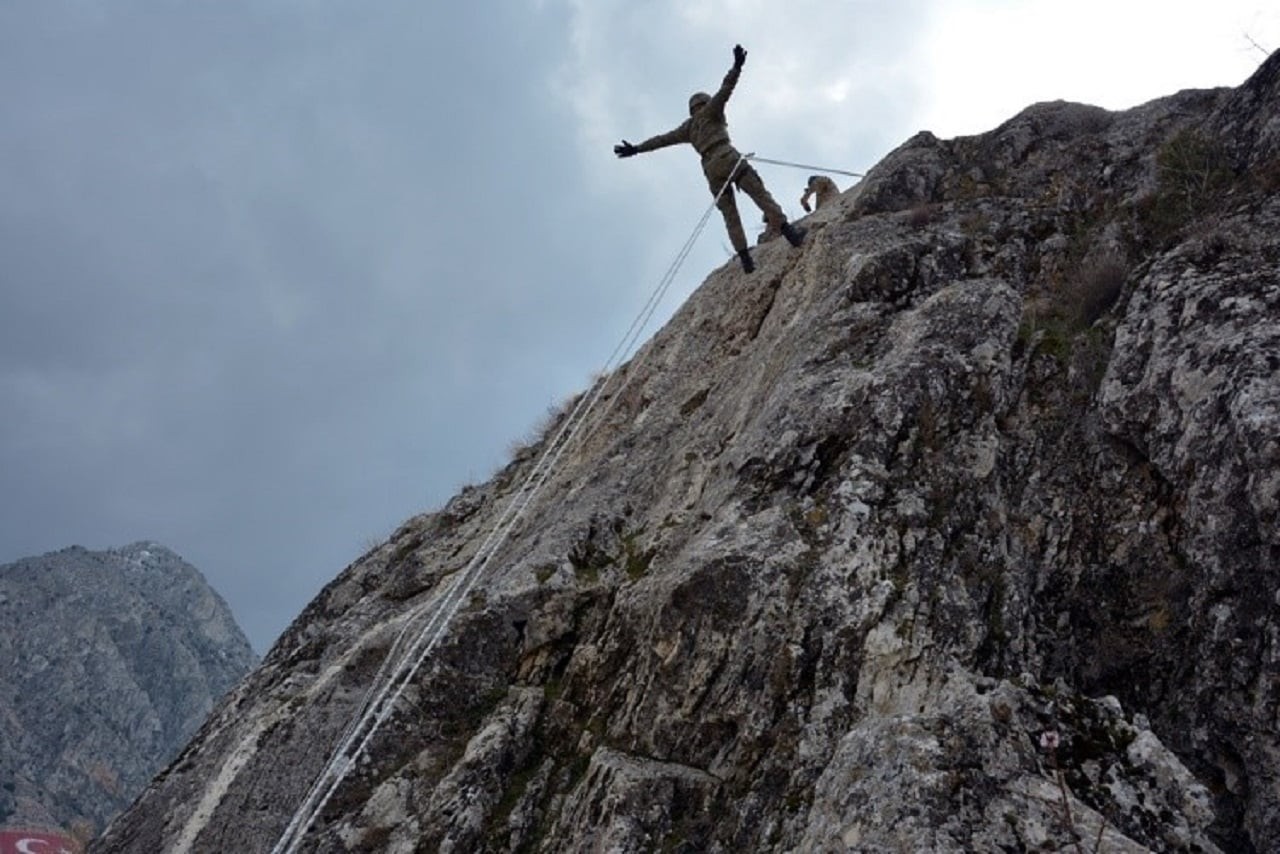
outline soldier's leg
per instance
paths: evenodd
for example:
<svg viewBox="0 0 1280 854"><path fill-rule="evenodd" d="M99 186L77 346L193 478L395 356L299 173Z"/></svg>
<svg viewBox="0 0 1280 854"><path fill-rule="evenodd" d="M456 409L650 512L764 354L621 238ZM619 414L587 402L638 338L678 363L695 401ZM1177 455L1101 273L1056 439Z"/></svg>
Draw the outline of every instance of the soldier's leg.
<svg viewBox="0 0 1280 854"><path fill-rule="evenodd" d="M756 170L745 163L736 177L736 184L741 189L754 201L764 214L766 221L772 229L780 230L787 222L785 214L764 185Z"/></svg>
<svg viewBox="0 0 1280 854"><path fill-rule="evenodd" d="M807 230L789 224L782 210L765 187L757 172L749 166L745 166L738 174L735 179L739 187L751 197L764 213L766 221L783 235L792 246L800 247Z"/></svg>
<svg viewBox="0 0 1280 854"><path fill-rule="evenodd" d="M729 186L737 160L726 157L703 162L703 168L710 192L715 196L719 193L716 203L722 214L729 237L746 273L751 273L755 268L748 246L736 203L733 186Z"/></svg>
<svg viewBox="0 0 1280 854"><path fill-rule="evenodd" d="M734 191L730 186L723 191L716 205L722 213L731 243L737 253L742 253L748 246L743 227L736 204Z"/></svg>

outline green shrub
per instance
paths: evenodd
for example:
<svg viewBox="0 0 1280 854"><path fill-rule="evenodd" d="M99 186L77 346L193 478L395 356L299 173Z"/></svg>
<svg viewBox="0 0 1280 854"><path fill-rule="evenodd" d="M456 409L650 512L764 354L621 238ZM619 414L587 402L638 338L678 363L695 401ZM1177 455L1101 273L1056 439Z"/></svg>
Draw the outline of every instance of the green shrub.
<svg viewBox="0 0 1280 854"><path fill-rule="evenodd" d="M1018 334L1019 341L1025 346L1039 332L1039 349L1063 361L1071 351L1074 339L1081 333L1087 330L1111 308L1121 294L1129 272L1129 264L1121 254L1109 251L1094 255L1081 262L1071 274L1062 277L1045 297L1027 303Z"/></svg>
<svg viewBox="0 0 1280 854"><path fill-rule="evenodd" d="M1217 140L1191 129L1184 129L1173 136L1159 149L1156 156L1157 191L1140 204L1139 216L1153 237L1162 242L1174 237L1189 223L1200 217L1220 203L1235 184L1235 177L1225 151Z"/></svg>

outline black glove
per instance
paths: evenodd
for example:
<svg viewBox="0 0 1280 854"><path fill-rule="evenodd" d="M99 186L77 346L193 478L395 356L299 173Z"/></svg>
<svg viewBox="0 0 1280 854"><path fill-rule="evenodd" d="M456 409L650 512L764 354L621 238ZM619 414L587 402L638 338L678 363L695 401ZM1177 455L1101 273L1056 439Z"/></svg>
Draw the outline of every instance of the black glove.
<svg viewBox="0 0 1280 854"><path fill-rule="evenodd" d="M734 56L734 65L739 68L743 66L748 52L740 45L735 45L733 50Z"/></svg>
<svg viewBox="0 0 1280 854"><path fill-rule="evenodd" d="M622 144L614 146L614 153L620 158L624 158L633 156L639 153L637 147L623 139Z"/></svg>

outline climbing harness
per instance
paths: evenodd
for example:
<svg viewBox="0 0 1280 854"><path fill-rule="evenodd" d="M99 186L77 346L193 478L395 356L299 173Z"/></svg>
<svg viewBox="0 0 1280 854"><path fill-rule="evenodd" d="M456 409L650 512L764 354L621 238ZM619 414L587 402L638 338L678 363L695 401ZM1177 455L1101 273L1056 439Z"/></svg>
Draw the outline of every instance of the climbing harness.
<svg viewBox="0 0 1280 854"><path fill-rule="evenodd" d="M449 623L545 483L557 462L578 436L594 408L617 373L624 356L632 351L735 175L740 165L755 155L742 155L659 283L607 361L595 383L579 400L465 568L455 575L443 596L424 603L410 615L393 643L360 708L274 846L271 854L294 854L315 821L403 695L447 629ZM606 419L637 372L632 370L604 409L591 424L588 434ZM405 646L410 630L425 614L426 620Z"/></svg>

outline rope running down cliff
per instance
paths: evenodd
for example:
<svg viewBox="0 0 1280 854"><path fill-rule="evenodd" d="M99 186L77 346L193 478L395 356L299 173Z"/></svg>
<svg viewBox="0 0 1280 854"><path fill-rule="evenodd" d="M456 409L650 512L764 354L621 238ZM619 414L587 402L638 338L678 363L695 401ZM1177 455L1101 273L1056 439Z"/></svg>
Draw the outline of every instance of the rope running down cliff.
<svg viewBox="0 0 1280 854"><path fill-rule="evenodd" d="M354 719L272 849L273 854L294 854L307 832L382 724L389 718L395 706L446 630L451 619L480 578L492 557L506 540L568 447L572 444L621 364L622 357L630 353L733 179L725 182L601 371L601 378L582 396L464 570L456 575L444 597L426 603L407 620L363 702L360 714ZM430 610L430 615L381 686L388 663L415 621ZM605 420L635 371L631 371L626 381L595 420L593 427ZM755 155L741 155L739 165Z"/></svg>

